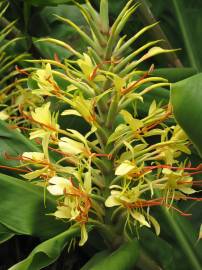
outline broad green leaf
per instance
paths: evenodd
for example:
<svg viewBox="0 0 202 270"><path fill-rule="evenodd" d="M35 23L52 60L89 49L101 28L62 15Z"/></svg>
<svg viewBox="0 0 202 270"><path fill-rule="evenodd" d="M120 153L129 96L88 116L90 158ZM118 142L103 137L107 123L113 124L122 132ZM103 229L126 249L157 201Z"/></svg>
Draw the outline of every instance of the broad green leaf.
<svg viewBox="0 0 202 270"><path fill-rule="evenodd" d="M184 80L178 82L172 85L171 90L171 102L173 106L174 113L176 120L192 141L196 147L201 156L202 154L202 139L201 141L202 135L202 102L201 104L202 96L202 73L200 73Z"/></svg>
<svg viewBox="0 0 202 270"><path fill-rule="evenodd" d="M80 234L80 228L78 227L76 228L70 228L64 232L40 244L35 248L34 249L27 258L8 269L11 270L39 270L47 266L55 261L60 255L65 246L67 245L70 240Z"/></svg>
<svg viewBox="0 0 202 270"><path fill-rule="evenodd" d="M131 242L124 244L119 248L110 254L108 254L108 251L104 251L97 254L88 262L86 266L85 266L80 270L104 270L108 269L115 270L129 270L133 269L135 265L138 258L139 252L138 241L136 240L131 241Z"/></svg>
<svg viewBox="0 0 202 270"><path fill-rule="evenodd" d="M4 225L0 224L0 244L8 240L15 235L13 232L6 227Z"/></svg>
<svg viewBox="0 0 202 270"><path fill-rule="evenodd" d="M192 76L197 73L196 69L192 68L158 68L160 69L156 69L150 74L153 76L162 77L168 79L169 82L173 82L173 83L187 78L191 76Z"/></svg>
<svg viewBox="0 0 202 270"><path fill-rule="evenodd" d="M10 128L8 124L5 122L0 120L0 143L1 147L0 156L0 165L15 165L17 161L13 160L9 160L5 158L5 153L11 156L16 156L26 151L38 151L38 149L31 141L21 134L18 130Z"/></svg>
<svg viewBox="0 0 202 270"><path fill-rule="evenodd" d="M195 43L197 43L199 39L197 37L197 42L194 42L193 37L192 31L189 27L189 20L187 20L187 17L185 11L185 4L183 4L183 1L172 0L173 6L174 9L177 16L178 21L180 30L181 34L182 32L183 39L186 49L186 50L189 60L191 66L197 69L199 69L199 59L196 52L196 48Z"/></svg>
<svg viewBox="0 0 202 270"><path fill-rule="evenodd" d="M148 255L152 258L163 268L160 269L169 270L174 270L175 264L175 259L174 257L172 245L171 245L166 241L160 237L155 235L150 229L146 228L140 230L140 243L143 248Z"/></svg>
<svg viewBox="0 0 202 270"><path fill-rule="evenodd" d="M97 253L79 270L88 270L92 268L90 267L92 267L104 259L108 256L110 255L110 251L108 250L105 250L101 251Z"/></svg>
<svg viewBox="0 0 202 270"><path fill-rule="evenodd" d="M69 3L72 4L72 1L70 0L42 0L44 1L38 0L25 0L26 3L36 6L46 6L50 5L50 6L52 5L67 4ZM77 2L81 3L85 1L77 1Z"/></svg>
<svg viewBox="0 0 202 270"><path fill-rule="evenodd" d="M187 219L174 212L171 214L168 210L161 206L161 210L164 217L162 220L166 221L166 230L169 226L169 235L174 242L175 242L178 249L180 248L180 255L183 260L186 260L186 267L188 267L188 269L192 269L201 270L202 265L201 262L202 257L201 256L201 249L199 249L196 245L197 237L197 233ZM185 268L181 268L179 269L183 269Z"/></svg>
<svg viewBox="0 0 202 270"><path fill-rule="evenodd" d="M67 229L67 225L61 221L57 220L52 216L46 214L54 212L56 208L56 204L55 200L50 194L46 194L45 206L44 203L44 188L28 183L16 178L8 176L9 175L0 174L0 223L10 229L13 233L30 235L37 236L41 238L46 239L55 235Z"/></svg>

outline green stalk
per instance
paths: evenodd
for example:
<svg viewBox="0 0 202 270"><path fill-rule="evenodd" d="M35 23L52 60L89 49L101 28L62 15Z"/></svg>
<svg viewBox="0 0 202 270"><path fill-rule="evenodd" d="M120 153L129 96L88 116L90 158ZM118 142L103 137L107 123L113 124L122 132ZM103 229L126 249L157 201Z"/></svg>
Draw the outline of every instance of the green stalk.
<svg viewBox="0 0 202 270"><path fill-rule="evenodd" d="M183 9L182 5L181 0L172 0L173 4L177 17L179 24L184 40L187 52L191 66L196 69L199 70L199 66L198 64L197 57L194 52L193 48L193 44L190 33L189 32L186 21L185 16L183 13Z"/></svg>
<svg viewBox="0 0 202 270"><path fill-rule="evenodd" d="M194 253L194 252L189 243L186 237L180 227L176 219L172 216L171 215L167 209L162 207L162 210L165 217L168 223L172 229L179 244L186 257L189 261L192 268L189 269L200 270L202 269L202 266L198 260L198 259Z"/></svg>
<svg viewBox="0 0 202 270"><path fill-rule="evenodd" d="M101 158L97 158L93 160L93 162L97 167L98 169L99 167L100 171L102 171L103 174L109 174L109 170L108 166L109 168L108 164L105 163L104 160L99 159Z"/></svg>
<svg viewBox="0 0 202 270"><path fill-rule="evenodd" d="M113 246L116 241L117 243L117 238L121 237L117 235L114 231L112 226L104 224L98 221L91 219L89 219L89 224L91 224L95 226L98 230L103 238L104 239L106 240L109 247L112 247Z"/></svg>
<svg viewBox="0 0 202 270"><path fill-rule="evenodd" d="M107 128L111 129L113 125L114 121L114 120L116 117L117 112L118 108L118 96L116 92L114 96L112 99L109 110L107 117L106 126Z"/></svg>

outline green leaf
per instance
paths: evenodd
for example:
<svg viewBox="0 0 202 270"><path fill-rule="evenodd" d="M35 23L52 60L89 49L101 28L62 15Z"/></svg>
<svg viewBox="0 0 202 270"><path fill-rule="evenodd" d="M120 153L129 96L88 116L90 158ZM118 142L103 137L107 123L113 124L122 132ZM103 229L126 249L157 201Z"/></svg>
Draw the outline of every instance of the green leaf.
<svg viewBox="0 0 202 270"><path fill-rule="evenodd" d="M109 255L108 251L103 251L95 255L81 270L104 270L108 269L125 270L131 270L135 265L139 254L138 250L139 250L137 239L130 242L125 244L124 244L119 248L110 254Z"/></svg>
<svg viewBox="0 0 202 270"><path fill-rule="evenodd" d="M15 160L9 160L5 158L5 153L11 156L16 156L20 154L25 151L38 151L38 148L28 139L15 129L10 128L8 124L5 122L0 120L0 143L1 147L0 156L0 165L11 165L15 166L17 164Z"/></svg>
<svg viewBox="0 0 202 270"><path fill-rule="evenodd" d="M174 114L176 119L179 124L184 130L188 136L192 141L200 154L202 156L202 110L201 102L202 98L202 73L201 73L181 81L171 85L171 102L173 106Z"/></svg>
<svg viewBox="0 0 202 270"><path fill-rule="evenodd" d="M152 231L146 228L140 230L140 242L146 252L151 258L155 258L155 261L160 264L164 270L169 270L174 269L175 264L174 260L173 251L173 247L167 242L160 237L155 235Z"/></svg>
<svg viewBox="0 0 202 270"><path fill-rule="evenodd" d="M110 255L110 251L108 250L105 250L101 251L95 254L81 269L82 270L88 270L92 268L92 267L98 263L99 263L108 256Z"/></svg>
<svg viewBox="0 0 202 270"><path fill-rule="evenodd" d="M180 255L185 259L188 265L189 263L189 269L193 269L200 270L202 265L201 264L201 255L200 248L198 251L196 246L196 249L195 247L197 238L195 237L196 233L190 225L185 218L176 213L171 214L168 210L161 206L161 210L164 216L164 220L165 220L167 224L167 229L169 226L169 231L171 232L171 236L176 243L178 247L184 255L184 256Z"/></svg>
<svg viewBox="0 0 202 270"><path fill-rule="evenodd" d="M174 11L175 9L176 16L178 20L180 30L182 34L184 42L191 66L194 68L199 69L199 64L198 57L196 53L196 49L195 44L196 43L198 42L193 42L192 30L190 29L189 28L189 20L187 20L187 17L185 11L185 4L182 3L185 1L179 0L172 0Z"/></svg>
<svg viewBox="0 0 202 270"><path fill-rule="evenodd" d="M13 232L6 227L4 225L0 224L0 244L8 240L15 235Z"/></svg>
<svg viewBox="0 0 202 270"><path fill-rule="evenodd" d="M78 228L70 228L66 231L38 245L30 254L26 259L9 268L9 270L39 270L47 266L57 260L57 259L60 255L60 254L69 241L70 240L80 234L80 228L76 227Z"/></svg>
<svg viewBox="0 0 202 270"><path fill-rule="evenodd" d="M49 6L53 5L66 4L68 3L72 4L72 1L70 0L42 0L44 1L38 0L25 0L25 2L30 4L34 6L46 6L51 5ZM85 1L80 1L82 0L76 2L82 3Z"/></svg>
<svg viewBox="0 0 202 270"><path fill-rule="evenodd" d="M151 75L154 76L158 77L162 77L166 79L170 82L176 82L187 78L191 76L192 76L197 73L197 70L193 68L159 68L154 70Z"/></svg>
<svg viewBox="0 0 202 270"><path fill-rule="evenodd" d="M67 224L55 219L54 217L46 214L54 212L56 207L56 203L54 198L48 194L46 194L46 207L44 204L44 188L28 183L16 178L8 176L9 175L0 174L0 223L7 227L13 232L19 234L23 234L37 236L44 239L54 236L59 233L63 231L67 228Z"/></svg>

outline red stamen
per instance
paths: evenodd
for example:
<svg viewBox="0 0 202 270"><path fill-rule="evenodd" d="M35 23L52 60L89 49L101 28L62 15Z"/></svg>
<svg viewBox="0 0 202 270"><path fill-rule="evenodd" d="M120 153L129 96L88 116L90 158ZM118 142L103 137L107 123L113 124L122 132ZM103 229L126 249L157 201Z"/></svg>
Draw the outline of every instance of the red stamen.
<svg viewBox="0 0 202 270"><path fill-rule="evenodd" d="M188 201L189 200L202 201L202 198L192 197L187 197Z"/></svg>
<svg viewBox="0 0 202 270"><path fill-rule="evenodd" d="M176 170L185 170L183 171L189 170L193 171L194 170L196 171L202 168L202 164L200 164L196 167L183 167L185 168L181 167L176 167L169 165L163 165L147 166L143 167L150 170L152 170L160 168L166 168ZM201 170L200 172L202 172Z"/></svg>
<svg viewBox="0 0 202 270"><path fill-rule="evenodd" d="M16 171L28 173L30 171L27 170L16 168L8 166L0 165L0 168L5 169Z"/></svg>
<svg viewBox="0 0 202 270"><path fill-rule="evenodd" d="M180 213L181 216L190 216L193 214L186 213L180 210L172 205L170 206L168 204L168 207L170 207L176 211L179 213Z"/></svg>
<svg viewBox="0 0 202 270"><path fill-rule="evenodd" d="M125 206L129 208L140 208L144 207L161 206L165 206L169 208L171 208L180 213L180 215L185 216L189 216L192 214L186 213L184 212L173 206L174 205L165 204L164 198L159 198L155 199L146 201L141 201L141 200L136 202L132 204L126 204ZM190 197L194 200L199 198L193 198L192 197ZM199 199L199 201L202 201L202 199ZM188 199L190 198L188 197L187 197Z"/></svg>
<svg viewBox="0 0 202 270"><path fill-rule="evenodd" d="M18 160L22 161L23 159L24 158L20 155L16 156L12 156L5 152L4 155L5 159L8 160Z"/></svg>
<svg viewBox="0 0 202 270"><path fill-rule="evenodd" d="M112 158L112 154L108 154L96 153L91 153L91 156L102 157L107 157L110 161Z"/></svg>
<svg viewBox="0 0 202 270"><path fill-rule="evenodd" d="M198 171L196 172L192 172L186 175L187 174L183 175L186 176L198 174L202 173L202 171Z"/></svg>
<svg viewBox="0 0 202 270"><path fill-rule="evenodd" d="M16 64L15 69L21 74L23 74L28 76L30 74L28 72L22 69L20 69Z"/></svg>
<svg viewBox="0 0 202 270"><path fill-rule="evenodd" d="M61 63L61 62L57 53L54 53L54 60L59 63Z"/></svg>
<svg viewBox="0 0 202 270"><path fill-rule="evenodd" d="M45 79L53 86L55 91L56 91L56 93L60 91L60 89L58 85L54 82L50 80L50 78Z"/></svg>
<svg viewBox="0 0 202 270"><path fill-rule="evenodd" d="M98 69L104 64L116 64L120 62L120 60L116 61L114 61L108 60L109 61L105 60L107 61L103 61L102 63L96 65L94 69L91 74L90 74L88 79L91 81L92 80L96 77Z"/></svg>
<svg viewBox="0 0 202 270"><path fill-rule="evenodd" d="M30 130L30 128L22 127L15 125L9 125L9 128L14 129L20 128L18 129L22 130Z"/></svg>
<svg viewBox="0 0 202 270"><path fill-rule="evenodd" d="M142 75L138 80L128 87L126 88L122 88L121 90L121 94L123 94L123 95L128 93L129 92L140 82L149 76L152 71L153 73L154 67L154 65L152 64L149 70Z"/></svg>

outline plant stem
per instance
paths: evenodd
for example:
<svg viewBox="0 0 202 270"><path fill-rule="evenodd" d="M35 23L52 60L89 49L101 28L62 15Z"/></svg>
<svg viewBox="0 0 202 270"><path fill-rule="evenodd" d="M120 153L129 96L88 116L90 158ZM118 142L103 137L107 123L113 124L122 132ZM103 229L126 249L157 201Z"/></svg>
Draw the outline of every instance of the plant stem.
<svg viewBox="0 0 202 270"><path fill-rule="evenodd" d="M176 219L172 216L171 215L167 209L162 207L162 210L165 217L170 226L175 234L177 240L179 245L180 245L182 250L186 256L190 263L190 264L194 270L201 270L201 266L200 263L197 258L186 237L180 227Z"/></svg>
<svg viewBox="0 0 202 270"><path fill-rule="evenodd" d="M116 117L117 112L118 108L118 103L119 99L116 93L115 93L113 98L112 99L109 109L109 112L108 112L106 124L107 128L111 129L113 125L114 121L114 120Z"/></svg>
<svg viewBox="0 0 202 270"><path fill-rule="evenodd" d="M191 34L190 36L185 17L183 13L183 8L181 4L181 0L172 0L175 11L178 21L180 27L184 40L186 48L190 63L192 67L197 69L198 70L199 68L197 59L193 49L193 43L191 39Z"/></svg>
<svg viewBox="0 0 202 270"><path fill-rule="evenodd" d="M147 255L143 249L141 249L139 253L139 256L136 266L142 270L162 270L162 268L153 260Z"/></svg>
<svg viewBox="0 0 202 270"><path fill-rule="evenodd" d="M104 224L96 220L90 219L89 220L89 224L91 224L95 226L103 237L107 242L108 246L110 247L114 246L115 243L119 241L116 240L120 237L114 232L113 227L112 227L109 225Z"/></svg>
<svg viewBox="0 0 202 270"><path fill-rule="evenodd" d="M156 23L157 21L152 13L145 0L140 0L141 5L139 7L139 14L141 19L146 25ZM155 39L163 40L164 44L166 44L166 48L169 49L173 49L167 37L160 26L157 24L153 29L152 27L151 32ZM177 57L176 53L172 52L172 53L165 54L165 56L170 65L177 67L183 67L183 66L179 58Z"/></svg>

